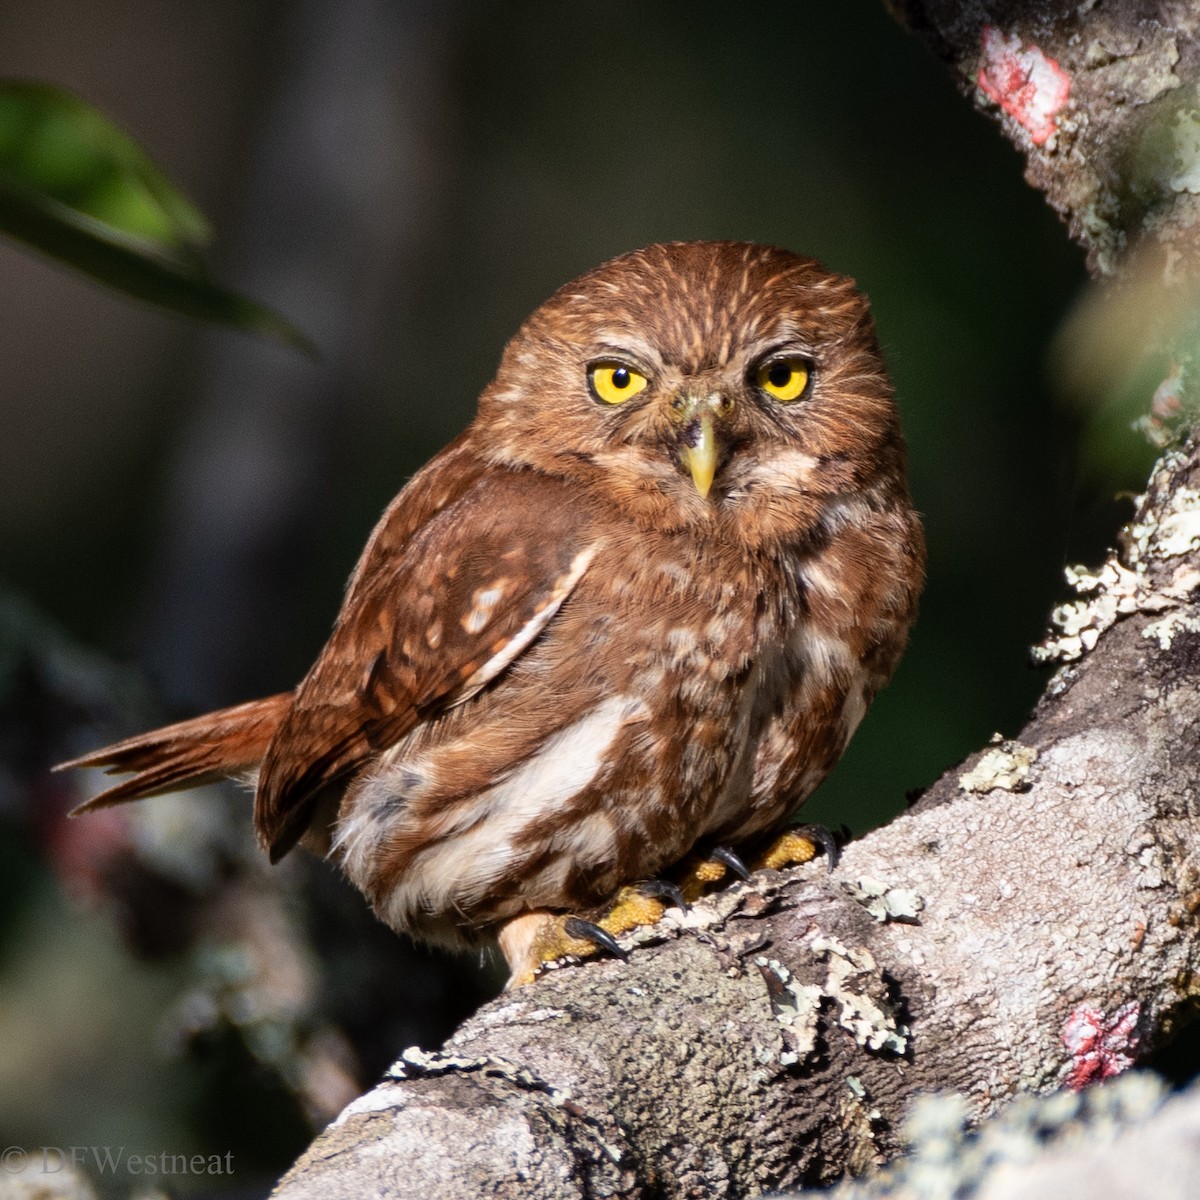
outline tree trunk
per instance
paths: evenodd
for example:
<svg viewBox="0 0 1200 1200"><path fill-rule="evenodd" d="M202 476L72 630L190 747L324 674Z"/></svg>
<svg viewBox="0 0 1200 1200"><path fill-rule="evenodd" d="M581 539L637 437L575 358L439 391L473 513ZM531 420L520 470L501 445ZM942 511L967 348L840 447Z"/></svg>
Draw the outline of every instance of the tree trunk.
<svg viewBox="0 0 1200 1200"><path fill-rule="evenodd" d="M1200 690L1200 447L1191 439L1162 457L1120 548L1099 572L1074 576L1079 599L1057 611L1057 631L1040 652L1059 666L1030 722L1015 741L994 744L944 775L911 812L849 847L835 873L814 865L736 885L648 932L630 959L562 969L483 1008L438 1054L407 1050L382 1084L347 1108L281 1182L278 1197L414 1197L737 1196L838 1179L895 1155L900 1121L917 1092L958 1090L978 1119L1021 1091L1082 1086L1118 1073L1164 1044L1192 1019L1198 986ZM1200 187L1200 108L1195 108L1200 4L993 1L986 22L978 4L906 1L895 6L1028 156L1028 177L1064 215L1097 275L1114 276L1119 295L1184 296ZM1178 351L1173 395L1186 405L1191 358ZM1169 341L1163 322L1141 326L1142 341Z"/></svg>

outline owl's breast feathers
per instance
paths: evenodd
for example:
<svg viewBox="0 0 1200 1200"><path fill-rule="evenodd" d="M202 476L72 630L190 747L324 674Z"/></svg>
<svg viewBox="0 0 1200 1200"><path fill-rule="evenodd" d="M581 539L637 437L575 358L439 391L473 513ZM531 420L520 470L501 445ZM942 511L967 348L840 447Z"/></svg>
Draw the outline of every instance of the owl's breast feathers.
<svg viewBox="0 0 1200 1200"><path fill-rule="evenodd" d="M652 876L708 836L732 840L778 825L831 768L903 643L915 597L891 594L881 581L895 577L905 531L864 503L788 546L752 551L731 520L668 532L648 531L572 483L539 473L493 470L479 474L415 531L385 582L379 570L359 569L370 588L352 588L333 640L297 693L296 704L267 756L259 798L292 794L296 821L310 821L322 786L341 794L331 829L333 853L387 923L429 940L454 941L529 908L581 908L604 899L630 878ZM358 657L356 672L338 656L340 640L360 647L365 635L377 638L378 650ZM430 656L440 667L431 683Z"/></svg>

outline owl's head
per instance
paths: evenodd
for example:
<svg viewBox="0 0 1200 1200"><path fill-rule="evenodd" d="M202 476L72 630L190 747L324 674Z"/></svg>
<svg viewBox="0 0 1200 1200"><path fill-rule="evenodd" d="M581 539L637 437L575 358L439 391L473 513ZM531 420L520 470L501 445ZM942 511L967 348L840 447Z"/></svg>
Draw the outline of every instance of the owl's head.
<svg viewBox="0 0 1200 1200"><path fill-rule="evenodd" d="M660 528L734 518L768 538L774 526L794 534L798 525L816 522L833 497L905 484L904 452L898 419L866 301L850 279L829 273L817 262L777 248L733 241L656 244L611 260L562 288L531 316L506 348L496 378L481 396L479 418L497 461L537 468L607 490L629 513Z"/></svg>

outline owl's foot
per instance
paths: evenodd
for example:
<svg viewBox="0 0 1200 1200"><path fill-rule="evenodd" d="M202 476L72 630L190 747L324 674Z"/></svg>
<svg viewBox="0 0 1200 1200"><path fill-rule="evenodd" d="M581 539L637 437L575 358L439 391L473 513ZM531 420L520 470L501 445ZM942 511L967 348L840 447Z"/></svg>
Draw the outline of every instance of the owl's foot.
<svg viewBox="0 0 1200 1200"><path fill-rule="evenodd" d="M755 870L763 869L780 870L788 866L801 865L821 855L826 858L829 871L836 866L839 855L839 847L831 831L820 825L792 826L780 834L752 859Z"/></svg>
<svg viewBox="0 0 1200 1200"><path fill-rule="evenodd" d="M610 908L594 921L573 915L538 911L523 914L510 920L499 933L498 940L511 972L509 989L532 982L542 967L567 957L586 958L602 953L625 959L626 953L615 939L639 926L656 924L662 917L668 904L687 907L683 892L672 883L654 880L622 888Z"/></svg>
<svg viewBox="0 0 1200 1200"><path fill-rule="evenodd" d="M836 865L839 853L837 842L830 830L818 825L792 826L768 843L750 859L754 870L780 870L788 866L805 864L820 855L825 857L830 871ZM695 858L685 864L680 883L680 890L684 899L690 903L697 900L714 886L732 874L744 882L750 880L750 870L734 851L722 846L712 850L706 858Z"/></svg>

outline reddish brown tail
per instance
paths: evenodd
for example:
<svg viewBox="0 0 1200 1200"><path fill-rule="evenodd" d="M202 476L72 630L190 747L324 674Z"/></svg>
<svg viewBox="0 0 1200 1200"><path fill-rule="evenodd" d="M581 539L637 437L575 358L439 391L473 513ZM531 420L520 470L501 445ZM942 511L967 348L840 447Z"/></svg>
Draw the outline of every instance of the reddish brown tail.
<svg viewBox="0 0 1200 1200"><path fill-rule="evenodd" d="M56 766L55 771L81 767L104 767L109 774L136 772L133 776L75 808L71 815L188 786L194 786L251 769L259 764L275 731L291 705L292 693L286 692L228 708L142 734Z"/></svg>

